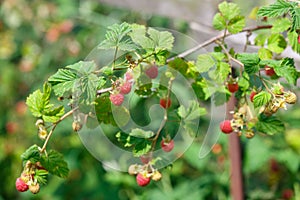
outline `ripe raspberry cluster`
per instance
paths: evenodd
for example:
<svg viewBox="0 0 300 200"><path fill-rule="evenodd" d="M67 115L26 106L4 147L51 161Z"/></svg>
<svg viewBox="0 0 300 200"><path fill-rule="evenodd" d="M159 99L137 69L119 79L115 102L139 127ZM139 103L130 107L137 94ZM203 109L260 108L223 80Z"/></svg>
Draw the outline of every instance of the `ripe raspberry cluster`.
<svg viewBox="0 0 300 200"><path fill-rule="evenodd" d="M24 192L28 190L32 193L35 194L37 194L40 190L40 183L39 185L38 180L36 177L36 170L45 170L43 166L38 162L37 162L34 164L29 161L27 161L27 162L22 173L21 172L21 176L16 179L16 184L15 182L16 188L19 192Z"/></svg>
<svg viewBox="0 0 300 200"><path fill-rule="evenodd" d="M244 104L240 105L237 111L233 111L233 118L230 120L225 120L220 123L220 129L223 133L228 134L232 132L237 133L240 137L244 133L247 138L252 138L255 134L256 131L254 127L258 119L255 115L254 117L250 107L247 101ZM274 114L281 108L286 109L286 104L295 104L297 100L296 94L290 91L285 91L282 85L278 84L273 84L273 88L267 90L271 93L271 99L265 104L267 105L262 106L258 112L258 115L262 113L266 116L270 116ZM254 90L249 95L250 102L254 103L256 96L260 91Z"/></svg>
<svg viewBox="0 0 300 200"><path fill-rule="evenodd" d="M128 71L127 71L124 76L124 79L121 79L114 82L113 86L113 90L109 97L111 102L116 106L121 106L124 100L124 95L129 94L132 88L133 81L133 77L132 72Z"/></svg>
<svg viewBox="0 0 300 200"><path fill-rule="evenodd" d="M131 175L135 175L137 184L142 187L147 186L151 181L151 180L155 181L159 181L162 177L161 173L156 169L149 163L148 164L140 165L136 164L130 165L128 169L128 173Z"/></svg>

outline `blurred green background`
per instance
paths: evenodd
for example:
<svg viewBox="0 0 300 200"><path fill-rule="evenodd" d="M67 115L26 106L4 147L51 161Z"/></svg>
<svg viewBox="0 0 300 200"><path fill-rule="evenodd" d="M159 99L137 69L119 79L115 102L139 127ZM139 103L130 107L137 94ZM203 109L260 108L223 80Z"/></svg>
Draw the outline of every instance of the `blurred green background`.
<svg viewBox="0 0 300 200"><path fill-rule="evenodd" d="M107 26L119 22L139 23L149 26L170 28L188 34L193 31L189 28L189 23L179 16L175 18L168 18L163 16L136 11L99 2L95 0L75 1L56 0L52 1L24 0L5 0L0 2L0 114L0 179L2 183L0 187L0 199L49 199L53 200L72 199L122 199L131 199L135 200L146 199L156 200L161 199L171 200L180 199L230 199L230 171L227 141L227 136L221 135L217 145L213 149L211 153L203 159L198 159L200 146L204 135L199 136L183 157L174 163L172 169L163 169L163 178L161 182L151 183L147 188L141 188L136 185L135 178L127 174L105 169L99 161L92 157L82 144L77 134L73 132L71 127L72 119L67 120L58 126L55 137L51 138L50 146L58 151L63 152L71 170L69 176L66 180L50 176L47 186L42 186L39 194L33 196L30 192L22 193L17 192L15 188L15 179L20 176L22 168L20 156L22 152L34 143L41 143L37 136L37 131L34 125L35 120L30 114L25 104L26 98L35 89L40 88L45 80L59 68L84 59L88 54L103 38ZM264 136L258 135L252 140L242 139L243 153L243 168L245 183L245 192L248 199L281 199L300 198L300 182L299 163L300 144L299 103L291 109L280 113L288 128L286 135ZM244 4L243 9L249 11L249 4ZM204 126L208 124L208 120L204 120Z"/></svg>

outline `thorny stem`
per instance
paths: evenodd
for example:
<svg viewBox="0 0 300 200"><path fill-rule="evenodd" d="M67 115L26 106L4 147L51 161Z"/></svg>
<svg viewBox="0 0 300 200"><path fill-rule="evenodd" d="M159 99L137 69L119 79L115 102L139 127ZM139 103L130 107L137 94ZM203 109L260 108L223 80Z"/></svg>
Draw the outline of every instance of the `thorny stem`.
<svg viewBox="0 0 300 200"><path fill-rule="evenodd" d="M72 114L79 108L77 107L74 108L62 116L60 119L53 123L53 126L48 135L44 143L42 148L40 149L40 153L43 153L46 149L48 143L57 125L66 118Z"/></svg>

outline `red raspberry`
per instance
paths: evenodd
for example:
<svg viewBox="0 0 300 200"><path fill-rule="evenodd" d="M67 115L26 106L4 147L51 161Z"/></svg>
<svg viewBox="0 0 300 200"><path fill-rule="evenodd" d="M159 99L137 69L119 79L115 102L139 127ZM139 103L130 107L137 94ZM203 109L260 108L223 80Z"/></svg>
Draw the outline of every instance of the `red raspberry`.
<svg viewBox="0 0 300 200"><path fill-rule="evenodd" d="M16 183L16 189L21 192L24 192L28 190L29 188L29 187L21 178L17 178Z"/></svg>
<svg viewBox="0 0 300 200"><path fill-rule="evenodd" d="M227 86L228 90L232 93L236 92L237 91L238 91L239 86L238 85L235 81L234 83L228 83Z"/></svg>
<svg viewBox="0 0 300 200"><path fill-rule="evenodd" d="M158 75L158 67L155 65L150 66L147 70L146 68L145 73L150 79L155 79Z"/></svg>
<svg viewBox="0 0 300 200"><path fill-rule="evenodd" d="M143 164L148 164L152 159L152 154L145 154L141 156L140 155L140 159Z"/></svg>
<svg viewBox="0 0 300 200"><path fill-rule="evenodd" d="M171 99L160 99L160 106L166 109L170 107L172 102L171 103Z"/></svg>
<svg viewBox="0 0 300 200"><path fill-rule="evenodd" d="M289 189L284 189L282 192L282 197L284 200L288 200L292 199L294 195L293 190Z"/></svg>
<svg viewBox="0 0 300 200"><path fill-rule="evenodd" d="M167 142L163 139L161 142L161 146L163 151L168 152L172 151L172 150L174 147L174 142L175 141L171 140L168 142Z"/></svg>
<svg viewBox="0 0 300 200"><path fill-rule="evenodd" d="M252 91L250 94L250 101L253 102L254 97L257 93L258 92Z"/></svg>
<svg viewBox="0 0 300 200"><path fill-rule="evenodd" d="M275 75L276 74L273 68L268 66L265 66L265 69L264 67L266 75L271 76Z"/></svg>
<svg viewBox="0 0 300 200"><path fill-rule="evenodd" d="M139 173L138 173L136 177L136 181L139 186L143 187L149 184L151 180L150 177L145 177L143 174Z"/></svg>
<svg viewBox="0 0 300 200"><path fill-rule="evenodd" d="M117 94L110 94L110 97L109 97L111 101L114 105L119 106L123 103L124 99L124 95L119 93Z"/></svg>
<svg viewBox="0 0 300 200"><path fill-rule="evenodd" d="M131 72L126 72L125 75L125 80L128 81L133 79L133 76Z"/></svg>
<svg viewBox="0 0 300 200"><path fill-rule="evenodd" d="M228 134L232 132L233 130L231 125L231 121L229 120L224 120L224 121L220 123L220 128L223 133Z"/></svg>
<svg viewBox="0 0 300 200"><path fill-rule="evenodd" d="M298 44L300 44L300 35L298 35Z"/></svg>
<svg viewBox="0 0 300 200"><path fill-rule="evenodd" d="M131 90L131 83L130 82L127 82L123 83L120 87L120 93L123 94L128 94Z"/></svg>

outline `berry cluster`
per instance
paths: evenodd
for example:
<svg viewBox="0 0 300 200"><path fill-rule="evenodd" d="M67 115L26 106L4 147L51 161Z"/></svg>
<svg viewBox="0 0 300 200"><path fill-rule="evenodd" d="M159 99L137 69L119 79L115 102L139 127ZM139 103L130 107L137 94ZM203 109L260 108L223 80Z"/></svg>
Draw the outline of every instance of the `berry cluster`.
<svg viewBox="0 0 300 200"><path fill-rule="evenodd" d="M136 181L139 186L143 187L149 184L152 178L153 181L159 181L162 177L161 173L156 169L155 170L149 161L148 164L140 165L136 164L130 165L128 169L128 173L131 175L136 175Z"/></svg>
<svg viewBox="0 0 300 200"><path fill-rule="evenodd" d="M33 163L32 163L29 161L27 161L27 162L22 173L20 177L16 179L16 189L21 192L26 192L24 191L30 190L33 194L37 194L40 190L40 185L36 176L37 169L38 170L44 170L47 174L47 172L44 168L39 162Z"/></svg>
<svg viewBox="0 0 300 200"><path fill-rule="evenodd" d="M124 100L124 95L125 95L131 92L133 81L133 77L132 72L129 71L125 73L124 79L122 79L118 80L113 83L113 90L109 97L111 102L116 106L121 106Z"/></svg>
<svg viewBox="0 0 300 200"><path fill-rule="evenodd" d="M280 84L276 84L271 90L272 96L271 100L263 107L261 111L267 116L270 116L277 112L280 109L278 108L282 108L286 109L286 104L295 104L297 100L297 98L296 94L290 91L284 91L284 89Z"/></svg>
<svg viewBox="0 0 300 200"><path fill-rule="evenodd" d="M225 120L220 123L220 128L223 133L228 134L232 132L236 132L240 137L244 133L247 138L252 138L255 134L255 125L258 119L253 115L249 105L247 101L241 105L237 111L233 112L233 118L230 120ZM284 91L283 85L277 84L273 84L273 87L271 89L267 88L267 90L271 96L270 100L265 105L261 107L258 113L259 114L263 113L266 116L270 116L277 112L280 107L286 109L286 104L295 104L297 100L296 94L290 91ZM258 91L254 90L250 92L249 98L252 103L255 101L256 97L259 93ZM273 77L276 74L272 74Z"/></svg>

